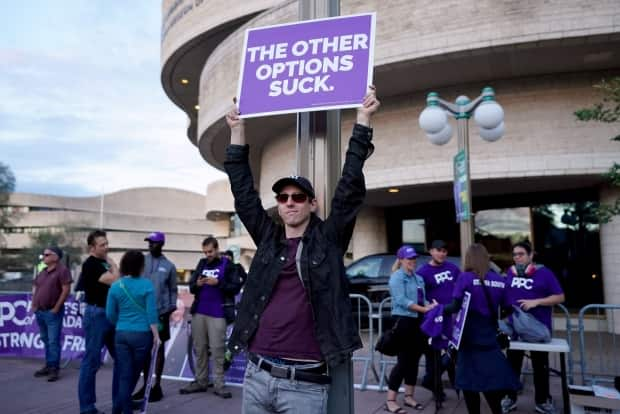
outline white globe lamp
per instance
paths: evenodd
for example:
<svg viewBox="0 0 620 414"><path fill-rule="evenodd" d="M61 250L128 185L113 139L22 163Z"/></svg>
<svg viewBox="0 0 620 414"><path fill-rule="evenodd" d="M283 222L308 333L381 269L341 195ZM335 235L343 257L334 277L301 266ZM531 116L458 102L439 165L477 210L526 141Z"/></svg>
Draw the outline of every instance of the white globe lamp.
<svg viewBox="0 0 620 414"><path fill-rule="evenodd" d="M480 128L480 135L485 141L490 142L494 142L500 139L504 134L505 130L505 126L503 120L499 125L494 128Z"/></svg>
<svg viewBox="0 0 620 414"><path fill-rule="evenodd" d="M436 145L443 145L449 142L451 138L452 134L452 128L450 124L446 123L443 129L436 133L427 133L427 136L430 142Z"/></svg>
<svg viewBox="0 0 620 414"><path fill-rule="evenodd" d="M425 108L422 112L419 117L419 124L422 129L428 134L436 134L442 131L448 123L447 115L443 109L436 105L430 105Z"/></svg>

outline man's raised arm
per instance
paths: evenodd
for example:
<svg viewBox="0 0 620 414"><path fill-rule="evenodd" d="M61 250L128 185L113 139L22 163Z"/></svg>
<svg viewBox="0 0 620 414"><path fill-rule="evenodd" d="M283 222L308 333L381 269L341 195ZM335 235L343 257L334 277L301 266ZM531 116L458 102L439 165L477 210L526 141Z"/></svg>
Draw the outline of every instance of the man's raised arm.
<svg viewBox="0 0 620 414"><path fill-rule="evenodd" d="M254 181L249 164L249 148L246 144L244 126L244 121L239 116L238 108L235 100L235 105L226 116L226 121L231 131L231 143L226 150L226 160L224 164L225 170L229 177L231 188L235 201L235 210L257 246L267 227L274 223L264 209L257 191L254 187Z"/></svg>

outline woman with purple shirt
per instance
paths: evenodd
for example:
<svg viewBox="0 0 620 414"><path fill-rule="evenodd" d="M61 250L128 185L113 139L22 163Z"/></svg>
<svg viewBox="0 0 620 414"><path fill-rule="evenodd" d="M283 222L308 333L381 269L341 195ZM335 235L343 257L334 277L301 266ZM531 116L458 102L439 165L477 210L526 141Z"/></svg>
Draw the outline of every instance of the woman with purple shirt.
<svg viewBox="0 0 620 414"><path fill-rule="evenodd" d="M507 390L517 390L518 380L496 340L496 329L497 309L503 302L505 284L504 278L489 269L489 254L482 244L473 244L468 248L465 258L464 272L457 279L453 294L453 302L444 308L444 316L455 313L460 309L466 291L471 295L459 348L456 369L456 386L463 391L467 408L469 414L480 414L480 392L483 393L493 414L501 414L501 399Z"/></svg>
<svg viewBox="0 0 620 414"><path fill-rule="evenodd" d="M506 301L507 307L517 306L533 315L536 319L543 323L552 331L551 321L552 313L552 306L564 302L564 294L562 289L553 273L543 266L536 265L532 262L533 254L531 245L526 242L520 242L513 245L512 252L515 265L509 268L507 272L508 279ZM547 352L531 352L534 380L536 411L542 414L553 414L555 410L549 394L549 365ZM524 351L508 350L508 358L516 375L520 376ZM502 410L504 414L516 409L516 392L510 392L502 402Z"/></svg>
<svg viewBox="0 0 620 414"><path fill-rule="evenodd" d="M397 252L397 257L389 283L390 292L392 299L392 316L396 325L396 335L401 343L401 350L397 356L397 362L390 374L388 381L388 389L385 410L392 413L407 413L396 402L399 388L404 378L405 386L404 404L418 410L425 408L413 398L414 390L418 375L419 360L427 347L427 338L420 329L421 314L428 312L438 304L434 301L428 305L426 301L424 283L423 279L414 273L416 265L417 254L414 248L408 245L403 245Z"/></svg>

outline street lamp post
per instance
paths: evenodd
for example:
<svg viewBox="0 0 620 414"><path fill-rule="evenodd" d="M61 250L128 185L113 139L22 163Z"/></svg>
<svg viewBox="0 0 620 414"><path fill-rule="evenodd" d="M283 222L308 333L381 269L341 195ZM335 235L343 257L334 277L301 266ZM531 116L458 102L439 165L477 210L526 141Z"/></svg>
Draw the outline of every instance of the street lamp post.
<svg viewBox="0 0 620 414"><path fill-rule="evenodd" d="M472 101L466 96L459 96L454 103L442 100L436 92L430 92L427 96L427 106L419 116L420 127L425 131L429 140L436 145L444 145L449 141L452 135L452 129L448 121L448 115L453 116L457 121L458 152L454 159L455 173L454 181L455 203L457 214L457 220L460 224L461 255L463 261L466 250L473 242L473 227L471 199L471 182L469 164L469 140L468 121L473 114L475 122L480 128L480 137L489 142L493 142L501 138L504 133L504 113L502 108L495 100L494 90L490 87L485 87L480 95Z"/></svg>

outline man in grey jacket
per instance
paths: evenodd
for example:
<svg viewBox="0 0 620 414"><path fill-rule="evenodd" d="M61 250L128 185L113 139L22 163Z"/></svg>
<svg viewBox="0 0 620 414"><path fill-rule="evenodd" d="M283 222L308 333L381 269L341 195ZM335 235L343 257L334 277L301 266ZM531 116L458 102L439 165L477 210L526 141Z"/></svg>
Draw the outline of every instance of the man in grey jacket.
<svg viewBox="0 0 620 414"><path fill-rule="evenodd" d="M144 240L148 242L149 254L146 255L143 276L151 280L155 289L155 295L159 318L159 335L161 342L158 350L155 371L156 378L149 396L149 402L155 402L163 399L163 393L161 387L161 380L165 359L165 343L170 337L170 326L169 322L170 316L176 309L177 295L177 273L175 265L163 255L162 251L165 241L165 234L161 232L152 232ZM144 398L144 392L149 370L150 362L150 357L146 362L143 372L144 384L141 389L132 396L132 400L140 400Z"/></svg>

